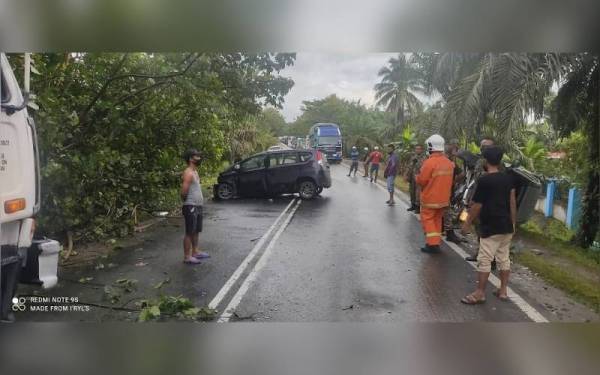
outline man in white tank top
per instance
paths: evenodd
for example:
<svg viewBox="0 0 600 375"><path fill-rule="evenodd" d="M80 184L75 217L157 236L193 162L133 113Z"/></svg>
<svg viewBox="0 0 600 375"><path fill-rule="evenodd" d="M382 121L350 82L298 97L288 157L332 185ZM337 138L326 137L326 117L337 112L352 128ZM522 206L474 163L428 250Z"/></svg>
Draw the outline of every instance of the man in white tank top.
<svg viewBox="0 0 600 375"><path fill-rule="evenodd" d="M208 254L199 250L198 243L198 236L202 229L202 214L204 201L201 188L200 179L197 170L201 160L200 153L194 149L190 149L184 153L184 159L188 165L182 175L181 197L183 202L182 212L185 222L185 234L183 242L184 254L184 258L183 262L187 264L201 264L200 259L209 258Z"/></svg>

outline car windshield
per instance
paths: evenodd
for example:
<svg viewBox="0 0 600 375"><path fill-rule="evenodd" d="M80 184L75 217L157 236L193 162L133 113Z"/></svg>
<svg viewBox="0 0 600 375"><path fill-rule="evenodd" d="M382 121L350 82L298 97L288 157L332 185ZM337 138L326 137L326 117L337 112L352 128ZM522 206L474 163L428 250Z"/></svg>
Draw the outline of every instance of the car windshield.
<svg viewBox="0 0 600 375"><path fill-rule="evenodd" d="M319 137L319 145L337 145L339 142L340 138L336 136L326 136L324 137Z"/></svg>
<svg viewBox="0 0 600 375"><path fill-rule="evenodd" d="M9 101L10 97L8 90L5 82L4 75L1 75L0 80L0 84L1 102L4 103Z"/></svg>
<svg viewBox="0 0 600 375"><path fill-rule="evenodd" d="M252 157L244 161L240 164L240 168L243 170L248 170L260 168L264 168L264 163L265 155L258 155L253 157Z"/></svg>

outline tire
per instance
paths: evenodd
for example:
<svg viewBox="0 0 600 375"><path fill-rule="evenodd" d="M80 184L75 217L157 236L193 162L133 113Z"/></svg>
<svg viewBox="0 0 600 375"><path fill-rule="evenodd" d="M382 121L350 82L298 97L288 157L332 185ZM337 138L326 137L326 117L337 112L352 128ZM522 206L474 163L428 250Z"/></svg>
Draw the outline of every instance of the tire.
<svg viewBox="0 0 600 375"><path fill-rule="evenodd" d="M317 187L315 183L313 181L309 180L304 180L299 183L298 192L301 199L305 200L309 200L314 198L317 194Z"/></svg>
<svg viewBox="0 0 600 375"><path fill-rule="evenodd" d="M320 195L322 193L323 189L323 187L319 186L321 187L317 187L316 194L316 195Z"/></svg>
<svg viewBox="0 0 600 375"><path fill-rule="evenodd" d="M217 186L217 191L216 189L215 196L220 200L228 200L233 198L234 196L234 190L232 185L228 183L219 183Z"/></svg>

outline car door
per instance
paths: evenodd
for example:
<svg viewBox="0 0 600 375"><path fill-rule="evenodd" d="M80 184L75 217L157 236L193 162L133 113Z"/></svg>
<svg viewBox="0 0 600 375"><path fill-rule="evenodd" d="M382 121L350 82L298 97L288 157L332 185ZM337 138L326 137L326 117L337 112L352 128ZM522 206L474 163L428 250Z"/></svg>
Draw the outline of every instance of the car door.
<svg viewBox="0 0 600 375"><path fill-rule="evenodd" d="M299 173L298 169L300 166L298 163L298 152L294 151L285 151L287 152L274 153L270 154L267 172L267 183L268 189L271 194L277 194L290 193L294 192L295 184Z"/></svg>
<svg viewBox="0 0 600 375"><path fill-rule="evenodd" d="M266 154L260 154L251 157L241 162L238 172L238 182L237 191L239 195L246 196L262 196L266 194L265 170Z"/></svg>

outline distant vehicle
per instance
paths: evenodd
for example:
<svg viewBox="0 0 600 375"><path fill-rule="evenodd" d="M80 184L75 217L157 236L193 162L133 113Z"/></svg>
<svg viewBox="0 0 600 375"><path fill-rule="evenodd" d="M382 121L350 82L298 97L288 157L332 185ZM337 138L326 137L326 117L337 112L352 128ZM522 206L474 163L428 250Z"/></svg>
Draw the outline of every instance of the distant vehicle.
<svg viewBox="0 0 600 375"><path fill-rule="evenodd" d="M295 148L298 149L303 149L307 148L306 145L306 139L303 137L297 137L296 139L296 143Z"/></svg>
<svg viewBox="0 0 600 375"><path fill-rule="evenodd" d="M326 155L326 159L335 163L340 163L342 160L342 136L338 125L333 123L316 123L311 128L308 135L308 148L316 149L322 152Z"/></svg>
<svg viewBox="0 0 600 375"><path fill-rule="evenodd" d="M320 194L323 189L331 187L331 179L329 167L323 154L317 150L286 150L282 151L265 152L254 155L232 166L220 174L214 188L214 196L216 200L227 200L236 197L272 197L277 195L298 193L301 199L311 199Z"/></svg>
<svg viewBox="0 0 600 375"><path fill-rule="evenodd" d="M268 148L268 151L276 151L283 150L283 147L279 146L275 145L277 146L272 146Z"/></svg>

